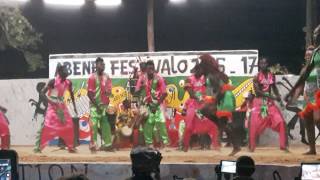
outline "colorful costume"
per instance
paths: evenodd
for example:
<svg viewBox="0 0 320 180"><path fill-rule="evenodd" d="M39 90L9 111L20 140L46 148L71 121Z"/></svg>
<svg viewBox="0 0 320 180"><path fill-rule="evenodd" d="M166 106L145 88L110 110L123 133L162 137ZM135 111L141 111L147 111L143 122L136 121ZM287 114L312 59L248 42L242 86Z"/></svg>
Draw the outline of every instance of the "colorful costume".
<svg viewBox="0 0 320 180"><path fill-rule="evenodd" d="M145 122L143 130L144 132L145 144L149 145L153 143L153 138L154 128L156 127L159 132L161 140L162 140L163 144L168 144L169 140L166 127L164 115L163 114L164 106L163 104L159 104L160 97L165 93L166 93L166 85L164 80L160 75L156 74L155 73L153 79L148 79L145 81L146 95L145 101L148 106L149 114L147 121ZM151 113L151 109L156 109L156 111Z"/></svg>
<svg viewBox="0 0 320 180"><path fill-rule="evenodd" d="M46 145L49 141L56 137L59 137L63 139L65 143L69 150L73 149L74 143L74 135L73 124L72 119L68 111L68 109L64 101L64 94L69 88L71 82L68 80L61 81L63 80L58 76L57 76L54 83L54 88L48 90L48 96L49 102L48 107L42 129L40 133L40 141L37 148L41 151Z"/></svg>
<svg viewBox="0 0 320 180"><path fill-rule="evenodd" d="M203 76L199 77L201 78L196 78L194 74L187 78L187 83L184 87L189 88L194 92L195 98L190 98L186 101L185 105L186 113L186 119L185 117L186 122L186 126L184 134L184 149L187 150L189 146L190 142L191 135L195 133L195 134L199 134L208 133L211 139L212 144L215 148L219 147L218 138L218 129L215 123L214 123L205 117L204 117L200 111L204 103L204 98L206 90L205 83L205 77Z"/></svg>
<svg viewBox="0 0 320 180"><path fill-rule="evenodd" d="M125 108L123 104L120 104L118 110L116 125L116 134L115 132L116 138L116 143L119 144L120 144L120 140L123 138L129 137L131 141L131 139L132 131L131 126L133 122L134 114L132 109L130 108Z"/></svg>
<svg viewBox="0 0 320 180"><path fill-rule="evenodd" d="M248 123L249 129L249 146L250 150L254 150L256 146L256 140L259 135L261 135L266 128L269 127L273 130L279 133L280 148L283 150L287 148L287 143L286 126L285 121L280 111L272 99L265 97L255 97L252 103L252 107L250 118ZM275 82L275 78L273 74L269 72L266 77L262 72L259 72L257 76L256 75L256 80L262 91L268 95L271 91L271 87Z"/></svg>
<svg viewBox="0 0 320 180"><path fill-rule="evenodd" d="M317 48L314 52L314 53L311 60L315 67L314 68L311 72L305 83L305 92L308 97L309 97L309 101L303 111L299 113L300 117L303 119L313 119L313 110L319 108L316 104L318 103L318 99L316 100L314 99L318 97L317 96L320 85L320 53L318 49Z"/></svg>
<svg viewBox="0 0 320 180"><path fill-rule="evenodd" d="M0 111L0 129L1 145L1 149L9 149L10 143L10 134L8 125L9 125L8 121L3 112Z"/></svg>
<svg viewBox="0 0 320 180"><path fill-rule="evenodd" d="M103 147L110 147L112 144L111 129L106 112L107 108L109 104L109 98L107 94L107 91L111 93L112 83L110 78L105 74L104 73L101 77L95 73L94 73L92 74L91 74L88 80L88 92L92 92L95 96L95 100L97 105L100 110L101 111L97 110L97 107L92 104L90 104L90 116L91 124L93 132L91 139L91 145L96 145L97 141L97 138L98 130L101 129L101 134L103 142Z"/></svg>

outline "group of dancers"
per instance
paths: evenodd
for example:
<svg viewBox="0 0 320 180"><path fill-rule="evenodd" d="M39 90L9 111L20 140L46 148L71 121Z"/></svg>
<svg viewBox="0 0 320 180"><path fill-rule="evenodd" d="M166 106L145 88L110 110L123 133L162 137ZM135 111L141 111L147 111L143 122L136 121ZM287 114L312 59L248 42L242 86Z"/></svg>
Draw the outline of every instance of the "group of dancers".
<svg viewBox="0 0 320 180"><path fill-rule="evenodd" d="M104 60L98 56L96 60L96 72L90 75L87 81L87 95L90 101L90 125L92 132L89 148L93 152L99 150L114 151L116 139L119 139L119 132L114 132L114 126L123 127L122 123L126 124L130 121L129 125L132 129L133 143L138 144L138 138L142 137L144 146L153 146L155 133L158 132L161 142L161 147L167 147L170 141L164 112L166 107L164 101L167 95L165 79L155 71L155 66L152 60L140 63L140 70L134 73L135 79L133 93L138 100L137 106L133 107L131 99L126 99L117 110L117 122L113 124L107 113L109 107L112 84L111 78L106 74ZM201 61L192 69L192 73L186 80L184 87L191 97L185 102L182 114L184 118L185 127L180 138L181 150L188 151L190 144L190 139L193 134L208 134L214 149L220 149L221 131L227 132L228 142L232 145L233 149L230 155L234 155L240 151L241 143L233 122L233 112L236 111L235 100L228 76L220 70L217 62L210 54L204 54L199 57ZM256 147L256 141L266 128L270 128L279 134L279 142L281 150L288 152L288 138L285 121L276 103L284 106L275 82L275 76L269 71L267 58L260 58L258 63L259 73L253 78L254 90L247 98L241 109L247 112L246 121L248 136L249 151L254 151ZM287 103L286 108L294 110L301 119L307 130L308 142L310 149L306 154L316 154L315 141L315 124L318 125L320 121L320 93L319 89L320 77L320 62L319 39L320 25L314 30L314 48L310 53L310 48L308 48L309 57L301 72L300 77L289 93L284 99ZM55 79L50 80L46 86L41 92L41 96L47 100L49 105L36 144L35 152L41 152L52 138L59 137L71 153L77 152L74 140L74 127L72 119L64 100L64 95L66 91L70 92L72 102L76 115L77 110L71 81L67 79L67 70L63 65L58 65ZM7 119L5 115L6 109L0 106L0 132L2 149L8 149L10 144L10 136ZM297 108L295 103L303 91L310 95L304 109ZM101 137L102 145L98 146L98 133Z"/></svg>

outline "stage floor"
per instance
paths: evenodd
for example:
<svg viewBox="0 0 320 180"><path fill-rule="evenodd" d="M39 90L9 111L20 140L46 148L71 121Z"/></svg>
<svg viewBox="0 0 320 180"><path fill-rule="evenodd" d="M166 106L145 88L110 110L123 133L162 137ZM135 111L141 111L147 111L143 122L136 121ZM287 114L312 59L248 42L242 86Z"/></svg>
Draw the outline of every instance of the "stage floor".
<svg viewBox="0 0 320 180"><path fill-rule="evenodd" d="M296 145L289 148L290 152L283 152L277 147L258 147L255 152L249 152L247 148L243 147L241 152L232 157L227 156L231 152L231 148L227 147L223 147L220 151L212 150L200 150L195 149L184 152L178 151L173 148L168 148L161 150L163 158L162 163L219 163L221 159L228 160L233 160L242 155L248 155L254 158L256 164L268 164L291 165L300 165L301 161L308 162L320 161L320 155L307 156L301 154L306 151L307 151L308 147L304 145ZM99 151L94 154L90 152L87 145L82 145L78 148L78 152L73 154L67 152L67 150L61 150L57 147L47 146L42 153L33 153L33 147L27 146L13 146L12 148L18 152L20 163L40 163L63 162L70 163L81 162L102 163L109 162L130 163L130 149L124 149L114 152L107 152ZM318 146L318 152L320 153L320 146Z"/></svg>

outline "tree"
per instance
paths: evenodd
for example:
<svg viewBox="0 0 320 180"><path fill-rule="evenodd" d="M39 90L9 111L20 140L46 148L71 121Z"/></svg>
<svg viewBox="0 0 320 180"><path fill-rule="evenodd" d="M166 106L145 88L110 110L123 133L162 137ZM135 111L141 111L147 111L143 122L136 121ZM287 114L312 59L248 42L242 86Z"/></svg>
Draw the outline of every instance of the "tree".
<svg viewBox="0 0 320 180"><path fill-rule="evenodd" d="M37 32L32 26L28 20L23 16L19 8L15 7L4 6L0 6L0 43L5 49L10 48L14 48L19 51L23 53L24 57L28 64L28 71L34 71L40 68L44 68L44 63L43 58L39 51L42 44L42 34Z"/></svg>

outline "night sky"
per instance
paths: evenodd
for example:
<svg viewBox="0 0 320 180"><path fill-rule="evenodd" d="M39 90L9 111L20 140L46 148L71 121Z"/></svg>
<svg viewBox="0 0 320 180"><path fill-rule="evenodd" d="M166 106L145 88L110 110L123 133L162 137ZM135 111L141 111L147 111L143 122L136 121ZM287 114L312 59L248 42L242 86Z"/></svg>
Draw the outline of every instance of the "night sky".
<svg viewBox="0 0 320 180"><path fill-rule="evenodd" d="M269 57L273 63L280 63L287 66L291 72L297 73L303 60L304 42L304 34L302 30L305 24L305 1L297 0L190 0L185 4L177 6L169 4L167 0L155 0L155 41L156 51L179 50L219 50L242 49L258 49L261 55ZM114 9L98 8L87 5L81 8L66 9L46 7L38 0L34 0L22 8L23 13L37 30L44 34L44 46L42 50L47 64L49 53L83 53L106 52L132 52L147 51L146 20L146 0L123 0L122 6ZM33 77L47 77L49 71L45 69L32 74Z"/></svg>

